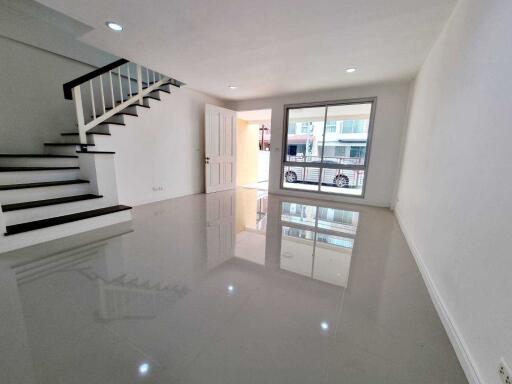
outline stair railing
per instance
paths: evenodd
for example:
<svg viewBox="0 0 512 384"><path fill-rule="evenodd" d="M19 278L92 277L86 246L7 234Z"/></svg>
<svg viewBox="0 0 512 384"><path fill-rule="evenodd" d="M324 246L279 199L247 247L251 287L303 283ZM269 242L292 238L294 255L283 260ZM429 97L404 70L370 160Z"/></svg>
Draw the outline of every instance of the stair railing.
<svg viewBox="0 0 512 384"><path fill-rule="evenodd" d="M74 100L80 144L87 144L86 133L99 124L112 117L127 107L135 103L143 105L143 97L166 84L181 87L184 83L125 59L120 59L114 62L73 80L63 85L64 99Z"/></svg>

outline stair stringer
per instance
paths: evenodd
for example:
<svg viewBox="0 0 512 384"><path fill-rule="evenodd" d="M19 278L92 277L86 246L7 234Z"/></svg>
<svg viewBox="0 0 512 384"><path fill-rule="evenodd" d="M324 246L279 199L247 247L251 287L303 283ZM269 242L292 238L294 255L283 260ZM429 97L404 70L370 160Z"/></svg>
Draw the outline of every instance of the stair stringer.
<svg viewBox="0 0 512 384"><path fill-rule="evenodd" d="M89 180L92 193L103 196L102 202L104 206L111 206L119 204L116 176L114 155L109 154L79 153L80 177L86 180Z"/></svg>

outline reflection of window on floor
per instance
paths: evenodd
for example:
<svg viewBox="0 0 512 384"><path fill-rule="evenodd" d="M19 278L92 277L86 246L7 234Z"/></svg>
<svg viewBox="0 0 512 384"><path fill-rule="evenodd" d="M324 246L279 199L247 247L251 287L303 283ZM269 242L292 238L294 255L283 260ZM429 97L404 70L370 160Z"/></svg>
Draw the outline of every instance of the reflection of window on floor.
<svg viewBox="0 0 512 384"><path fill-rule="evenodd" d="M359 196L363 196L367 163L367 150L371 137L371 119L374 100L370 99L368 101L352 103L346 102L307 107L301 106L288 106L286 112L287 121L286 148L283 157L282 187L285 188Z"/></svg>
<svg viewBox="0 0 512 384"><path fill-rule="evenodd" d="M353 246L359 218L359 212L287 202L283 202L281 209L281 249L280 268L285 270L336 285L346 287L347 285Z"/></svg>

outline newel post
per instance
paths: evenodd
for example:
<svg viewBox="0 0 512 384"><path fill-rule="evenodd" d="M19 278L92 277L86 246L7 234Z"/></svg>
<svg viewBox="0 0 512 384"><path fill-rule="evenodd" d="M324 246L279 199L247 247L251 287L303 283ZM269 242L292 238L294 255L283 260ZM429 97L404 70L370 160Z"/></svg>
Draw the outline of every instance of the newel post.
<svg viewBox="0 0 512 384"><path fill-rule="evenodd" d="M74 99L78 128L79 140L82 145L87 143L85 127L85 122L82 101L80 85L72 88L73 101Z"/></svg>

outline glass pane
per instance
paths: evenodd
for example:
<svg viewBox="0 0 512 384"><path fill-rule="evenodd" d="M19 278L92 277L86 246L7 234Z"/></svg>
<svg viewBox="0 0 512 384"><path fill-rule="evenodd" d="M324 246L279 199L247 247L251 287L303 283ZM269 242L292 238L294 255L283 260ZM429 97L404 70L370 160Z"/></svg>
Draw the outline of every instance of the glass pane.
<svg viewBox="0 0 512 384"><path fill-rule="evenodd" d="M335 169L325 168L322 173L322 182L320 190L323 192L361 196L364 180L364 170L357 170Z"/></svg>
<svg viewBox="0 0 512 384"><path fill-rule="evenodd" d="M326 131L324 154L324 162L329 163L344 164L363 165L365 162L369 123L372 103L364 103L362 104L354 104L333 106L329 106L327 112L327 121L334 122L339 129L331 129Z"/></svg>
<svg viewBox="0 0 512 384"><path fill-rule="evenodd" d="M320 162L322 156L321 152L323 140L324 124L326 107L309 107L311 108L291 109L288 112L288 126L286 152L286 161L303 162Z"/></svg>
<svg viewBox="0 0 512 384"><path fill-rule="evenodd" d="M320 207L318 215L318 227L321 228L328 229L332 231L337 231L347 233L354 235L357 230L359 214L358 212L331 208Z"/></svg>
<svg viewBox="0 0 512 384"><path fill-rule="evenodd" d="M313 252L315 232L296 228L283 226L282 228L281 247L280 268L289 271L306 276L311 277L313 261Z"/></svg>
<svg viewBox="0 0 512 384"><path fill-rule="evenodd" d="M290 202L282 202L282 211L281 220L287 222L298 223L303 225L314 226L316 217L316 206L305 205L303 204L298 204Z"/></svg>
<svg viewBox="0 0 512 384"><path fill-rule="evenodd" d="M283 179L283 187L288 188L311 191L318 191L318 185L320 173L320 169L318 167L296 166L284 166Z"/></svg>

